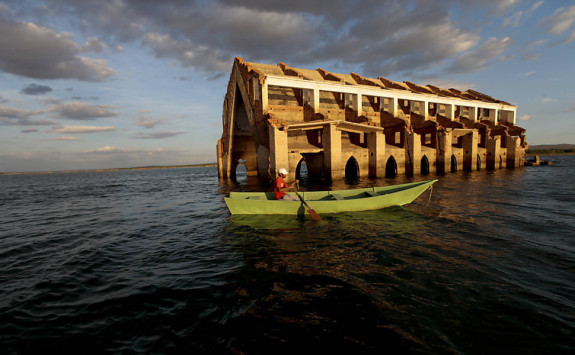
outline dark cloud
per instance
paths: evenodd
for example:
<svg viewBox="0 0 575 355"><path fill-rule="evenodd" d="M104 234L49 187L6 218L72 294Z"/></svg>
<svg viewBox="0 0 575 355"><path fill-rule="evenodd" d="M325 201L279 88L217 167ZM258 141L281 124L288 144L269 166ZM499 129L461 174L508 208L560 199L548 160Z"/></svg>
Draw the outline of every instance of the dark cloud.
<svg viewBox="0 0 575 355"><path fill-rule="evenodd" d="M74 57L79 50L104 51L108 48L106 44L143 43L156 57L173 60L180 65L204 72L206 76L218 78L229 72L233 58L238 55L249 61L272 63L282 61L294 66L313 67L321 62L345 68L359 66L365 75L386 75L391 72L415 72L449 64L454 58L477 46L480 40L479 35L454 22L451 10L454 1L436 2L413 0L401 2L394 0L373 1L321 0L313 1L253 0L185 1L159 2L128 0L109 2L94 2L59 0L50 8L51 14L63 12L76 18L78 27L88 35L99 36L89 40L82 48L76 45L69 56ZM455 2L464 10L471 10L486 5L491 13L502 14L516 6L516 0L467 0ZM458 63L455 67L461 72L478 67ZM478 16L488 15L484 12L473 12ZM102 70L100 77L108 75Z"/></svg>
<svg viewBox="0 0 575 355"><path fill-rule="evenodd" d="M0 48L9 50L0 50L0 70L16 75L39 79L75 79L87 81L102 81L113 74L113 70L107 66L106 62L102 60L86 58L78 55L82 48L73 41L71 34L65 33L57 33L48 28L29 23L24 23L7 20L0 17Z"/></svg>
<svg viewBox="0 0 575 355"><path fill-rule="evenodd" d="M25 133L32 133L37 132L40 130L36 129L24 129L20 132Z"/></svg>
<svg viewBox="0 0 575 355"><path fill-rule="evenodd" d="M42 95L52 91L54 90L51 87L43 85L34 84L30 84L25 88L20 91L22 93L28 95Z"/></svg>

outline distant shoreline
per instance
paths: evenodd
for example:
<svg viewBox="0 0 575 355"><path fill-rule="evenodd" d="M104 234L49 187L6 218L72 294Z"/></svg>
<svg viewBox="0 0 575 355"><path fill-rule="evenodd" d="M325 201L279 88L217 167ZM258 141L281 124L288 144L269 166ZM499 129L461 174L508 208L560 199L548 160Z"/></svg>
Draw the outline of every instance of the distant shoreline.
<svg viewBox="0 0 575 355"><path fill-rule="evenodd" d="M96 169L74 170L50 171L26 172L0 172L0 175L18 175L41 174L69 173L92 172L108 172L130 170L139 170L162 169L187 168L206 167L214 167L218 165L215 163L208 163L206 164L178 165L166 166L150 166L138 167L118 168Z"/></svg>

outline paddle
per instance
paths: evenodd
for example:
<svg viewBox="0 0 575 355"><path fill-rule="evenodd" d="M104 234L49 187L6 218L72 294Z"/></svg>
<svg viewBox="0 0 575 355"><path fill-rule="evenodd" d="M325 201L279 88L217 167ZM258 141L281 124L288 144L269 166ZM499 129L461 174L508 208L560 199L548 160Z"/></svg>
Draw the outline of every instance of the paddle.
<svg viewBox="0 0 575 355"><path fill-rule="evenodd" d="M307 211L314 221L320 221L321 219L317 212L310 207L298 192L296 186L294 185L293 189L296 194L305 206L307 210Z"/></svg>

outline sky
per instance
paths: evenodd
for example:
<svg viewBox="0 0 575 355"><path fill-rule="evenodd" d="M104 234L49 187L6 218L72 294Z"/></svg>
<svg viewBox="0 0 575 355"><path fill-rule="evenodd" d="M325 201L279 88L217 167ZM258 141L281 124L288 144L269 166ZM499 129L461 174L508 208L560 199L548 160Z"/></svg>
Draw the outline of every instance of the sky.
<svg viewBox="0 0 575 355"><path fill-rule="evenodd" d="M0 0L0 172L48 171L210 163L216 161L216 144L222 133L222 107L234 58L240 57L249 62L273 64L283 62L293 67L344 73L354 72L367 77L406 81L462 90L473 89L517 106L517 124L527 129L528 144L575 144L575 2L559 0L447 0L437 1L415 0L315 0L176 0L168 1L134 0L88 1L78 0Z"/></svg>

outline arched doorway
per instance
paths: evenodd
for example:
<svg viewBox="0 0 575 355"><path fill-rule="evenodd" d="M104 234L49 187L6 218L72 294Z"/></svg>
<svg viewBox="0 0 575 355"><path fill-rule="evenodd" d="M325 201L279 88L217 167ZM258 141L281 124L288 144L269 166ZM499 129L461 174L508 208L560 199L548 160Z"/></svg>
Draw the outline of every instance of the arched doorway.
<svg viewBox="0 0 575 355"><path fill-rule="evenodd" d="M355 181L359 179L359 165L357 161L354 157L350 157L346 164L345 169L345 179L349 181Z"/></svg>
<svg viewBox="0 0 575 355"><path fill-rule="evenodd" d="M481 159L479 153L477 156L477 170L481 170Z"/></svg>
<svg viewBox="0 0 575 355"><path fill-rule="evenodd" d="M308 180L309 176L308 168L305 159L302 158L299 162L296 169L296 179L301 180L299 181L304 182Z"/></svg>
<svg viewBox="0 0 575 355"><path fill-rule="evenodd" d="M421 167L420 172L422 175L426 175L429 174L429 163L428 158L424 155L421 160Z"/></svg>
<svg viewBox="0 0 575 355"><path fill-rule="evenodd" d="M393 156L390 156L386 164L386 168L385 177L388 178L392 178L397 176L397 165L396 161Z"/></svg>
<svg viewBox="0 0 575 355"><path fill-rule="evenodd" d="M245 160L238 160L235 164L235 166L232 166L232 171L231 178L237 182L244 181L246 181L248 176L247 172L247 168L245 164Z"/></svg>
<svg viewBox="0 0 575 355"><path fill-rule="evenodd" d="M456 172L457 170L457 160L454 154L453 156L452 154L451 159L451 172Z"/></svg>

